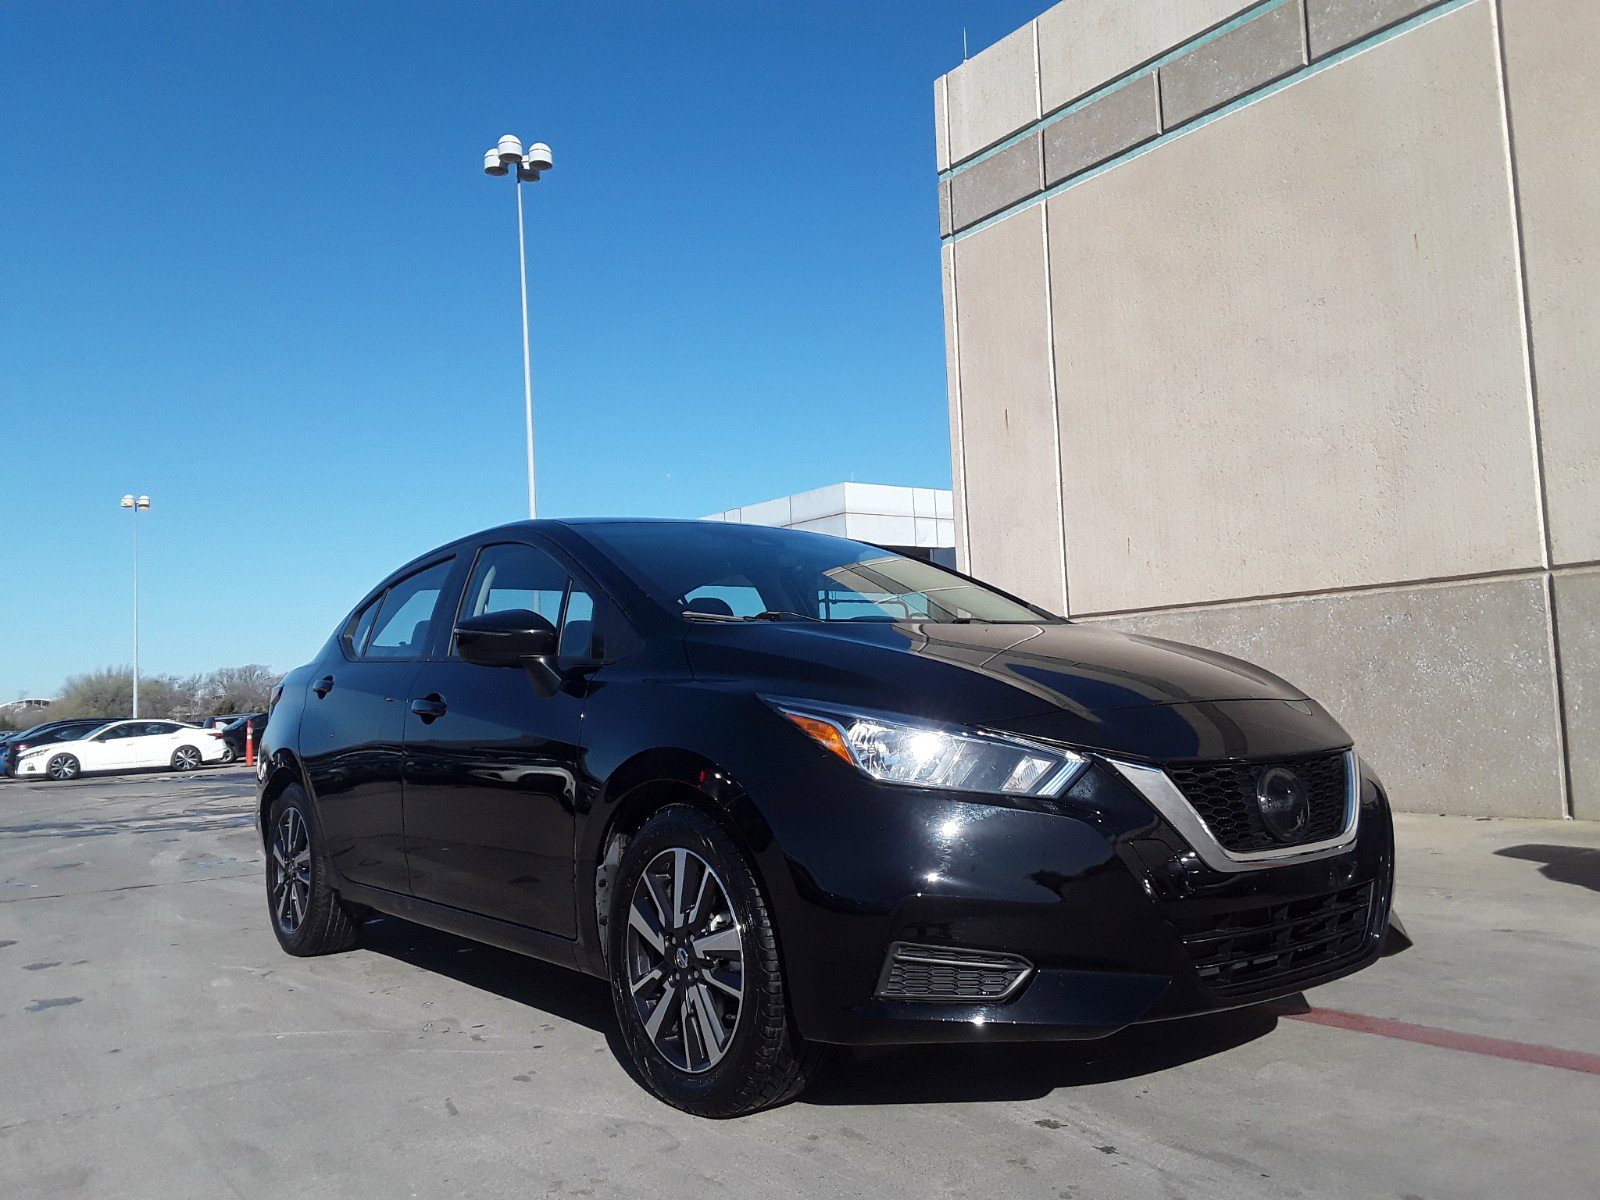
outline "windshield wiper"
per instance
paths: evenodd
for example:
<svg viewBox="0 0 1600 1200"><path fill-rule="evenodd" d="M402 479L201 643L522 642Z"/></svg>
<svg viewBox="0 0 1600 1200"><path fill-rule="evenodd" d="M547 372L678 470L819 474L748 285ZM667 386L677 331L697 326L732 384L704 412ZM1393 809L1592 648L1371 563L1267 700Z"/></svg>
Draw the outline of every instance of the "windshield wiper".
<svg viewBox="0 0 1600 1200"><path fill-rule="evenodd" d="M748 620L773 621L799 620L810 621L819 621L823 619L812 615L795 612L779 610L767 610L743 619Z"/></svg>

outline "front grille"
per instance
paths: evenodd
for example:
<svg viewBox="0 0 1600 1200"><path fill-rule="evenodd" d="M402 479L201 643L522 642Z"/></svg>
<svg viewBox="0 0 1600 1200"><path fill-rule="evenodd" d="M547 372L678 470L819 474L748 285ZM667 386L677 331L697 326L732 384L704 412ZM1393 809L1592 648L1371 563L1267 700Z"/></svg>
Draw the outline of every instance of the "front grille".
<svg viewBox="0 0 1600 1200"><path fill-rule="evenodd" d="M1274 905L1234 910L1207 918L1178 917L1173 921L1203 983L1217 993L1230 996L1253 993L1320 975L1365 952L1374 888L1371 882L1316 896Z"/></svg>
<svg viewBox="0 0 1600 1200"><path fill-rule="evenodd" d="M879 982L878 996L884 999L947 1002L979 1002L1006 999L1018 989L1033 969L1026 959L1015 956L947 947L898 942L891 945Z"/></svg>
<svg viewBox="0 0 1600 1200"><path fill-rule="evenodd" d="M1307 789L1311 820L1292 844L1305 845L1333 838L1343 830L1347 813L1348 784L1345 751L1277 762L1207 764L1170 766L1165 771L1223 848L1239 853L1278 848L1285 844L1273 836L1262 819L1257 802L1257 786L1264 771L1274 767L1286 767L1299 776Z"/></svg>

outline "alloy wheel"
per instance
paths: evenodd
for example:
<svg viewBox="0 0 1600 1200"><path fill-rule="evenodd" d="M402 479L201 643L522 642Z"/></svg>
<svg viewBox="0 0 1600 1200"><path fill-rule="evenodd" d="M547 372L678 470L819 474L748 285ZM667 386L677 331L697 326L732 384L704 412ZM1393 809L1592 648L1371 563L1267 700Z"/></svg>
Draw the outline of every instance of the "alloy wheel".
<svg viewBox="0 0 1600 1200"><path fill-rule="evenodd" d="M76 777L79 771L79 767L77 761L69 755L63 755L53 758L47 765L46 772L49 778L54 781L63 781L70 780Z"/></svg>
<svg viewBox="0 0 1600 1200"><path fill-rule="evenodd" d="M269 894L275 919L283 933L292 935L298 931L305 918L310 902L311 876L309 833L303 816L299 809L291 807L285 809L275 829L270 852L271 884Z"/></svg>
<svg viewBox="0 0 1600 1200"><path fill-rule="evenodd" d="M677 1069L696 1074L710 1070L724 1057L736 1032L743 1004L744 978L741 930L726 887L708 862L690 850L674 847L656 854L639 878L630 901L626 946L627 981L638 1018L655 1049Z"/></svg>
<svg viewBox="0 0 1600 1200"><path fill-rule="evenodd" d="M199 751L192 747L185 746L179 748L174 755L173 765L176 770L183 771L195 770L201 765L202 757Z"/></svg>

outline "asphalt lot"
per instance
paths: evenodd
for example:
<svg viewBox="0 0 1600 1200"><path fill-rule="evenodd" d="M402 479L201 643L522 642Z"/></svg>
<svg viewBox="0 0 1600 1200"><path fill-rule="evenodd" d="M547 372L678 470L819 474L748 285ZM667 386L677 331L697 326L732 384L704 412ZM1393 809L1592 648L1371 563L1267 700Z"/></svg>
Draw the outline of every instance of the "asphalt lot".
<svg viewBox="0 0 1600 1200"><path fill-rule="evenodd" d="M56 784L0 783L0 1192L18 1197L713 1196L1294 1197L1594 1197L1600 1152L1600 825L1403 817L1400 910L1418 946L1359 975L1308 994L1310 1012L1253 1010L1135 1030L1095 1045L873 1051L797 1104L735 1122L702 1122L663 1106L636 1086L619 1063L604 984L392 920L369 924L363 950L302 961L281 954L268 928L246 768Z"/></svg>

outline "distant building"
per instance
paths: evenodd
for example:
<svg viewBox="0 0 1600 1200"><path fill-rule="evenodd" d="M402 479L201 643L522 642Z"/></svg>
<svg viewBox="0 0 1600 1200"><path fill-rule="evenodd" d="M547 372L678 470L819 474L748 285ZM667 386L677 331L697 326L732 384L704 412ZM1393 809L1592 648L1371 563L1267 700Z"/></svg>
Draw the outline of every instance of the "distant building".
<svg viewBox="0 0 1600 1200"><path fill-rule="evenodd" d="M956 540L950 490L855 483L842 483L712 514L703 519L807 530L854 539L938 564L954 566Z"/></svg>
<svg viewBox="0 0 1600 1200"><path fill-rule="evenodd" d="M0 704L0 713L17 714L35 710L41 710L50 707L54 701L49 698L23 698L15 701Z"/></svg>

